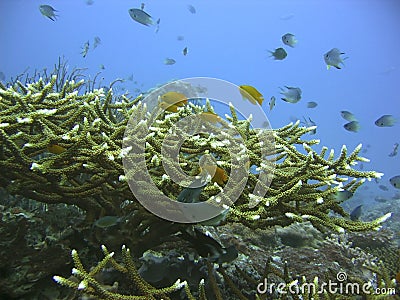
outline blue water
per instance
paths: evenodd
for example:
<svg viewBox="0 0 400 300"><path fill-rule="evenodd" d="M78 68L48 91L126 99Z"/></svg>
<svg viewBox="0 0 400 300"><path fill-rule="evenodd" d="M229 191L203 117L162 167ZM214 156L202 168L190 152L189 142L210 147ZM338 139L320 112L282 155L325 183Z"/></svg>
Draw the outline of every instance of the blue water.
<svg viewBox="0 0 400 300"><path fill-rule="evenodd" d="M214 77L226 80L238 85L247 84L257 87L266 99L263 106L273 128L287 124L292 116L297 118L310 117L318 126L317 135L309 137L321 139L321 144L335 148L337 154L344 143L351 150L360 143L371 145L365 156L371 159L371 163L364 165L364 169L376 170L385 174L381 183L389 187L389 192L382 192L371 182L371 190L377 194L392 195L396 191L389 183L389 178L400 173L400 156L388 157L395 142L400 142L399 128L400 122L399 90L400 66L400 4L399 0L339 1L170 1L145 1L145 10L156 20L161 18L159 32L155 34L155 26L147 27L132 20L127 9L140 7L141 1L115 1L95 0L91 6L82 0L55 1L0 0L0 69L9 79L16 76L29 67L28 73L46 67L51 70L61 55L68 60L70 67L88 68L87 73L93 77L100 69L101 63L106 67L102 72L103 82L107 84L117 78L127 78L133 74L133 81L125 81L123 86L134 94L173 79L201 76ZM323 54L336 46L348 57L342 70L327 69L323 59ZM299 87L303 90L302 100L296 104L286 103L280 100L279 88L285 85ZM358 133L348 132L342 126L347 122L340 117L340 110L348 110L354 113L360 122L361 128ZM399 119L398 124L390 128L377 128L373 122L383 114L392 114ZM59 16L55 23L40 14L39 4L48 4L55 8ZM289 55L284 61L273 61L268 51L283 46ZM280 37L287 32L294 34L299 41L295 48L284 47ZM273 94L277 99L277 106L269 113L268 100ZM89 40L90 50L84 59L80 53L82 45ZM169 66L162 64L166 57L174 58L177 64ZM306 107L306 101L316 101L319 105L312 110ZM93 40L96 35L101 38L101 44L93 50ZM186 7L191 3L198 11L193 15ZM182 55L183 47L188 47L189 51L187 57ZM184 41L178 41L176 36L184 36Z"/></svg>

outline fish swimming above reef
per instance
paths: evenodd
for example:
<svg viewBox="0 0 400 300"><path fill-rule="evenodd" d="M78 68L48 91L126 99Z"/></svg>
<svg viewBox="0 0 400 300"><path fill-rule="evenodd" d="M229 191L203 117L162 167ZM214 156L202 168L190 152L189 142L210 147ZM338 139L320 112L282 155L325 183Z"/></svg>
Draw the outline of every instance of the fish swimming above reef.
<svg viewBox="0 0 400 300"><path fill-rule="evenodd" d="M395 143L393 146L393 148L392 152L387 156L392 157L393 157L397 155L398 151L399 143Z"/></svg>
<svg viewBox="0 0 400 300"><path fill-rule="evenodd" d="M57 12L52 6L48 5L40 5L39 8L40 11L43 16L47 17L53 21L55 21L58 16L54 13Z"/></svg>
<svg viewBox="0 0 400 300"><path fill-rule="evenodd" d="M189 186L183 189L180 193L177 198L177 201L187 203L198 203L200 195L207 183L205 179L206 178L204 178L200 176L194 180Z"/></svg>
<svg viewBox="0 0 400 300"><path fill-rule="evenodd" d="M292 47L294 47L297 43L298 42L293 34L289 33L286 33L286 34L282 36L282 42L286 45Z"/></svg>
<svg viewBox="0 0 400 300"><path fill-rule="evenodd" d="M239 87L239 91L243 98L248 100L253 104L257 104L262 105L264 98L262 94L254 87L249 85L240 85Z"/></svg>
<svg viewBox="0 0 400 300"><path fill-rule="evenodd" d="M293 103L297 103L301 98L302 91L301 89L297 87L293 87L285 86L286 90L286 92L284 89L280 88L282 92L280 93L285 97L281 98L281 99L286 102Z"/></svg>
<svg viewBox="0 0 400 300"><path fill-rule="evenodd" d="M273 95L270 99L269 106L271 112L274 107L275 107L276 103L276 99Z"/></svg>
<svg viewBox="0 0 400 300"><path fill-rule="evenodd" d="M350 122L353 121L357 121L357 120L354 115L354 114L348 111L341 111L340 113L342 118Z"/></svg>
<svg viewBox="0 0 400 300"><path fill-rule="evenodd" d="M228 176L225 171L225 170L217 166L216 167L211 165L204 165L201 170L205 170L208 174L212 174L215 167L215 172L212 178L212 182L215 182L221 186L228 180Z"/></svg>
<svg viewBox="0 0 400 300"><path fill-rule="evenodd" d="M343 125L343 126L347 131L354 132L358 132L360 128L360 125L358 121L353 121L349 122Z"/></svg>
<svg viewBox="0 0 400 300"><path fill-rule="evenodd" d="M151 16L147 13L144 10L135 8L131 8L130 10L129 8L129 14L133 20L137 22L146 26L148 26L153 25L153 21Z"/></svg>
<svg viewBox="0 0 400 300"><path fill-rule="evenodd" d="M100 37L96 36L94 39L93 48L94 49L99 45L101 44L101 40Z"/></svg>
<svg viewBox="0 0 400 300"><path fill-rule="evenodd" d="M187 7L189 12L193 14L197 13L196 12L196 10L194 6L189 4Z"/></svg>
<svg viewBox="0 0 400 300"><path fill-rule="evenodd" d="M308 116L308 121L303 115L304 123L303 121L300 123L306 127L309 127L316 126L316 123L309 117ZM309 132L311 135L316 134L316 129L314 129Z"/></svg>
<svg viewBox="0 0 400 300"><path fill-rule="evenodd" d="M88 40L82 47L81 55L82 55L84 59L86 57L89 50L89 47L90 45Z"/></svg>
<svg viewBox="0 0 400 300"><path fill-rule="evenodd" d="M188 47L186 47L182 50L182 53L185 57L188 53Z"/></svg>
<svg viewBox="0 0 400 300"><path fill-rule="evenodd" d="M353 195L353 193L347 190L344 190L336 192L335 197L336 200L340 202L346 201L346 200L350 199Z"/></svg>
<svg viewBox="0 0 400 300"><path fill-rule="evenodd" d="M187 104L188 100L186 96L184 94L177 92L171 91L159 96L159 107L165 110L172 112L178 112L178 107L181 107Z"/></svg>
<svg viewBox="0 0 400 300"><path fill-rule="evenodd" d="M375 121L375 125L379 127L392 127L396 123L396 119L391 115L384 115Z"/></svg>
<svg viewBox="0 0 400 300"><path fill-rule="evenodd" d="M103 229L111 227L117 225L122 219L121 217L115 216L104 216L94 222L93 225L99 228L103 228Z"/></svg>
<svg viewBox="0 0 400 300"><path fill-rule="evenodd" d="M173 91L169 91L171 92L167 92L160 96L160 100L169 104L173 104L178 106L182 106L186 105L188 101L187 96L182 93Z"/></svg>
<svg viewBox="0 0 400 300"><path fill-rule="evenodd" d="M200 118L205 121L211 123L215 124L218 123L222 122L222 118L218 115L212 112L203 112L199 114Z"/></svg>
<svg viewBox="0 0 400 300"><path fill-rule="evenodd" d="M358 206L354 208L350 214L350 219L353 221L358 221L362 213L362 205L358 205Z"/></svg>
<svg viewBox="0 0 400 300"><path fill-rule="evenodd" d="M314 108L318 106L318 103L317 103L313 101L309 101L308 103L307 101L307 108Z"/></svg>
<svg viewBox="0 0 400 300"><path fill-rule="evenodd" d="M281 48L278 48L273 51L269 51L271 55L270 56L270 57L274 57L274 60L282 60L286 58L287 57L287 53L284 48L279 47Z"/></svg>
<svg viewBox="0 0 400 300"><path fill-rule="evenodd" d="M348 57L344 58L341 58L341 54L342 55L346 53L342 52L337 48L334 48L324 54L324 60L327 66L328 71L329 70L331 66L332 66L338 69L342 69L341 68L340 64L344 65L343 62Z"/></svg>
<svg viewBox="0 0 400 300"><path fill-rule="evenodd" d="M396 189L400 189L400 175L396 175L398 176L395 176L389 179L389 181L393 187L398 188Z"/></svg>
<svg viewBox="0 0 400 300"><path fill-rule="evenodd" d="M159 29L159 25L161 20L159 17L156 22L156 26L155 33L158 33Z"/></svg>
<svg viewBox="0 0 400 300"><path fill-rule="evenodd" d="M164 64L167 65L173 65L177 62L173 59L171 58L165 58L164 60Z"/></svg>
<svg viewBox="0 0 400 300"><path fill-rule="evenodd" d="M205 234L195 227L191 227L181 231L181 237L187 241L192 244L196 251L203 257L208 257L209 261L215 262L221 264L225 262L230 262L237 258L238 254L236 247L232 245L226 248L225 248L211 236Z"/></svg>
<svg viewBox="0 0 400 300"><path fill-rule="evenodd" d="M55 144L50 144L47 146L47 150L51 153L56 154L60 154L66 151L67 150L63 147L59 145Z"/></svg>

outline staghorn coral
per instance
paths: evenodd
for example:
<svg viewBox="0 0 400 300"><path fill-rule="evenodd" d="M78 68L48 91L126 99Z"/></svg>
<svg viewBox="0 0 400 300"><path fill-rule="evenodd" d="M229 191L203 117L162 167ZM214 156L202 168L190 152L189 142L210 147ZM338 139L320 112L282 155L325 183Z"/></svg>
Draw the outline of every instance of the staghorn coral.
<svg viewBox="0 0 400 300"><path fill-rule="evenodd" d="M137 229L136 237L142 242L147 239L139 236L148 231L147 240L153 235L151 228L164 222L146 211L137 201L129 189L126 180L139 177L147 171L157 188L170 198L176 198L180 187L167 176L163 166L173 162L174 158L161 156L162 141L173 124L185 117L213 109L208 101L204 107L190 103L175 113L165 112L153 123L145 119L146 107L140 103L142 96L132 100L123 95L116 102L111 89L105 94L102 89L81 94L77 92L85 82L66 81L58 93L54 88L57 78L53 75L49 82L39 80L26 86L19 85L19 89L0 87L0 166L3 171L0 175L0 184L6 187L10 193L16 194L45 203L63 203L77 206L86 212L86 222L92 222L106 212L110 215L130 215L130 221ZM359 156L361 144L349 155L344 145L338 158L324 146L319 154L312 148L319 140L303 140L302 136L314 128L300 127L298 122L272 131L252 129L249 120L239 120L232 105L231 115L221 129L234 128L240 135L240 139L234 135L230 137L222 129L220 135L187 135L179 153L179 164L187 174L194 175L199 173L198 158L208 152L218 159L218 165L232 176L241 171L230 159L231 152L243 153L242 140L245 145L250 166L258 167L259 173L247 172L248 178L240 179L245 188L233 205L229 198L238 192L237 187L221 187L216 183L206 186L201 195L201 200L211 199L219 193L225 203L231 206L226 222L239 222L251 228L263 228L277 225L286 226L296 222L308 221L319 230L330 228L336 230L364 231L379 228L380 224L390 216L389 214L370 222L351 221L334 194L342 188L354 192L367 179L381 177L380 172L355 170L350 167L366 159ZM130 141L139 148L146 139L144 159L145 165L137 165L125 175L122 160L130 150L122 147L124 134L134 132L138 140ZM267 159L261 148L259 140L263 137L275 143L273 147L268 147ZM148 183L143 182L142 193L154 193ZM265 197L253 192L257 186L266 188ZM136 124L127 131L127 123L129 118L138 120ZM274 173L273 178L260 176L260 172ZM169 140L169 148L177 146L176 141ZM304 149L303 153L297 149L299 145ZM271 183L268 188L266 180ZM177 230L171 229L170 234Z"/></svg>
<svg viewBox="0 0 400 300"><path fill-rule="evenodd" d="M72 270L73 277L68 279L60 276L54 276L53 279L61 285L72 288L84 294L94 296L98 299L117 300L140 300L163 299L169 299L166 295L176 291L186 285L186 282L181 283L179 280L169 287L157 289L153 287L141 278L136 268L129 249L122 245L122 250L123 264L118 263L113 257L114 253L110 253L103 244L102 249L105 257L94 267L90 271L86 271L76 250L72 250L71 254L74 262L75 266ZM107 264L111 264L116 270L125 274L129 279L139 295L124 295L110 290L118 288L118 283L115 283L111 289L106 287L97 280L96 280L95 276L105 268Z"/></svg>

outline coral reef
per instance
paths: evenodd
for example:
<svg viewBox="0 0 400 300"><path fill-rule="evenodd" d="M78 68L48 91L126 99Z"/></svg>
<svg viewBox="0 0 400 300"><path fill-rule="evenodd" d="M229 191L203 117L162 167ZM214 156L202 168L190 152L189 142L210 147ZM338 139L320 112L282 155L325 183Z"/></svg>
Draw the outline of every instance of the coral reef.
<svg viewBox="0 0 400 300"><path fill-rule="evenodd" d="M156 218L144 210L131 193L125 180L122 158L126 149L122 149L122 141L128 119L133 116L142 117L147 111L139 102L140 96L133 100L123 96L116 102L110 89L106 95L101 89L79 95L77 91L85 82L66 81L60 92L54 92L54 86L58 78L54 75L48 83L40 80L25 87L20 85L20 93L12 87L0 87L0 165L3 171L0 177L0 182L11 194L21 194L27 198L47 203L62 203L75 205L86 211L86 220L92 222L107 211L108 215L127 215L132 213L133 223L138 224L145 222L143 216L157 224ZM227 220L238 222L250 227L286 226L295 222L309 221L320 230L325 227L337 230L365 231L378 228L388 215L370 222L351 221L335 196L341 188L353 192L367 179L379 177L379 173L371 171L357 171L350 167L358 162L367 160L359 156L361 145L348 155L344 145L338 158L334 159L334 152L324 147L319 154L310 147L320 141L314 140L307 141L300 138L311 129L302 127L297 122L271 132L276 144L267 155L275 155L276 164L273 179L264 197L252 193L257 185L266 185L258 179L259 174L248 173L246 187L230 211ZM176 113L164 112L169 115L151 126L157 126L154 132L147 136L146 163L153 181L159 190L169 197L176 198L180 187L164 176L165 171L160 163L162 140L172 125L184 117L202 112L207 108L189 104ZM181 148L180 163L188 174L198 174L197 158L208 149L222 162L221 166L229 173L235 171L235 166L230 163L230 150L217 143L220 137L202 136L189 136ZM244 140L251 166L255 166L268 173L270 166L260 153L259 137L265 132L250 128L250 120L239 120L233 107L230 108L232 116L228 119ZM204 188L201 199L208 199L220 192L221 187L215 184ZM130 129L138 134L150 125L144 121ZM134 176L143 171L139 165L129 176ZM297 150L295 145L302 145L306 155ZM235 193L233 189L220 194ZM339 216L328 215L333 212Z"/></svg>
<svg viewBox="0 0 400 300"><path fill-rule="evenodd" d="M104 247L104 259L90 271L85 271L76 251L72 252L75 265L74 275L78 280L56 277L56 281L83 293L103 299L148 299L160 297L184 291L189 299L206 299L206 293L222 300L231 290L240 300L255 296L254 282L266 274L261 270L253 271L264 263L254 257L254 266L246 268L243 257L264 246L249 248L238 236L224 238L225 244L234 243L241 252L236 262L244 263L239 267L242 273L229 264L214 270L214 264L208 263L207 268L208 279L199 281L197 293L193 292L193 285L177 283L166 289L154 288L139 275L127 249L140 258L145 251L159 247L166 243L178 245L184 233L190 231L194 225L173 223L155 216L144 208L129 188L127 181L133 178L140 178L141 172L146 171L157 188L166 196L176 200L182 188L166 175L163 163L171 159L161 155L162 141L173 125L183 118L214 111L209 102L189 103L175 112L164 111L152 125L142 118L147 113L142 94L134 99L124 95L114 96L113 90L95 89L93 83L73 80L62 71L61 75L22 83L18 79L8 86L0 85L0 185L6 189L8 198L19 197L40 203L46 210L60 204L66 211L64 218L69 218L67 207L73 209L78 217L70 225L60 224L46 229L37 219L35 209L18 210L14 206L1 211L1 235L2 257L12 258L11 248L19 248L14 257L38 258L34 268L28 268L25 274L37 271L31 283L23 280L23 271L15 281L9 272L4 272L0 280L3 295L19 297L28 291L37 280L47 279L50 273L64 273L67 262L65 253L73 249L81 249L93 259L93 248L105 243L111 249L118 249L123 243L123 264L118 263ZM312 147L320 141L303 139L304 135L313 130L297 123L273 130L259 130L251 128L250 121L239 119L232 105L231 114L221 126L225 129L234 128L243 140L249 159L248 165L257 172L246 171L247 177L243 179L244 190L233 204L228 197L238 191L222 181L206 185L198 198L205 202L220 193L230 208L226 218L219 223L220 228L232 223L252 231L257 238L272 236L268 228L279 226L285 227L299 223L312 224L318 231L366 231L378 229L390 213L368 222L352 221L336 196L343 189L353 193L362 185L365 179L378 178L381 173L355 170L351 166L367 160L360 156L361 144L349 155L344 145L338 157L324 146L318 154ZM218 166L231 177L239 171L231 160L230 149L224 144L227 139L234 149L239 143L235 134L229 137L222 135L187 135L179 153L179 164L186 173L193 176L199 174L198 158L206 153L212 154L219 162ZM125 174L123 159L128 156L122 142L131 116L140 121L130 130L139 135L150 130L139 143L146 144L144 156L146 166L139 165ZM128 276L135 289L126 291L140 296L120 296L118 286L99 281L95 275L103 273L107 263ZM274 141L274 147L268 148L267 156L261 151L260 136ZM114 216L116 221L109 226L97 227L95 222L105 216ZM294 279L285 271L273 271L288 284ZM254 192L257 185L265 188L266 194L261 196ZM191 267L206 268L204 264L193 260ZM260 174L273 172L274 176L264 180ZM309 255L307 245L317 246L310 243L299 248ZM250 282L254 283L249 292L244 287ZM21 290L13 293L12 288L20 284ZM310 240L317 233L307 230ZM200 253L195 245L183 244ZM158 261L161 265L176 259ZM147 185L143 184L143 192L149 191ZM27 262L21 264L20 269L27 268ZM240 286L243 290L235 290L234 285ZM240 153L242 146L237 146L236 152ZM286 234L280 230L281 238ZM387 275L385 283L389 286Z"/></svg>

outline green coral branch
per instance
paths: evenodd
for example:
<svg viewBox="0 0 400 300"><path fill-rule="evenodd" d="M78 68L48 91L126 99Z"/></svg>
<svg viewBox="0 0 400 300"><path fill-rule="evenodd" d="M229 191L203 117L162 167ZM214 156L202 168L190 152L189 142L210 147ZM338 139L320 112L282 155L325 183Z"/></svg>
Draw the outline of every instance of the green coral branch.
<svg viewBox="0 0 400 300"><path fill-rule="evenodd" d="M72 275L77 278L79 282L59 276L54 276L53 279L59 284L74 289L80 293L96 297L96 299L115 300L139 300L162 299L169 299L166 295L176 291L187 285L186 282L181 283L179 280L169 287L162 288L158 289L151 286L151 285L141 278L136 268L130 253L129 249L124 246L122 248L123 261L124 265L118 263L113 259L114 254L112 251L111 254L103 244L102 249L105 257L94 267L88 273L85 269L76 250L72 250L71 255L75 266L72 270ZM107 290L104 285L94 277L103 270L110 263L116 270L126 274L133 284L138 290L139 295L125 295Z"/></svg>

